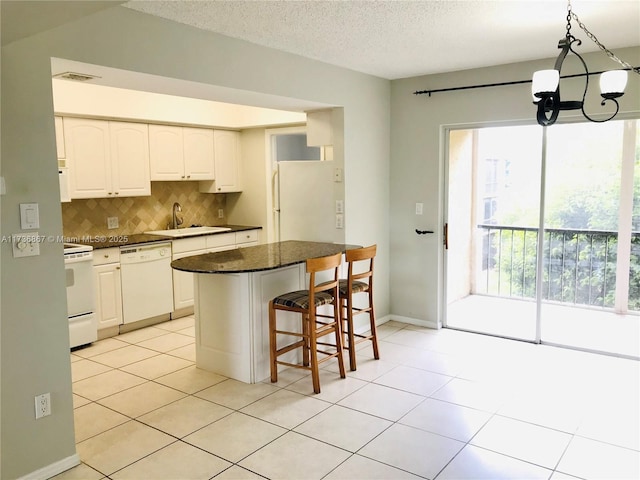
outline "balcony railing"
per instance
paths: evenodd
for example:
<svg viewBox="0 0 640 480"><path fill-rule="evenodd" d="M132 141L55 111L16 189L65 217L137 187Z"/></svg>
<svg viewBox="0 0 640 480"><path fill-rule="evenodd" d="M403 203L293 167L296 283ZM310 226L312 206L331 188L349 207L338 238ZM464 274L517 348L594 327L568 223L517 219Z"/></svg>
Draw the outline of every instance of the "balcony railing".
<svg viewBox="0 0 640 480"><path fill-rule="evenodd" d="M614 308L615 298L618 236L617 232L597 230L559 229L544 229L542 296L545 300L584 306ZM529 299L536 299L536 277L538 228L491 225L478 225L482 238L482 264L477 279L475 293ZM640 232L632 232L628 309L632 311L640 311Z"/></svg>

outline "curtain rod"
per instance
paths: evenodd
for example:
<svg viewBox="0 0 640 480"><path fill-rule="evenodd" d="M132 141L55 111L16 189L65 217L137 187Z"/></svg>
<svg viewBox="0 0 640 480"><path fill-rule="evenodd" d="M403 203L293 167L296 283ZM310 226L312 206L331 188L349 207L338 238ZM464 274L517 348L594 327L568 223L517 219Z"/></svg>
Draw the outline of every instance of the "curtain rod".
<svg viewBox="0 0 640 480"><path fill-rule="evenodd" d="M483 84L459 87L455 87L439 89L415 91L414 95L422 95L426 94L430 97L432 93L436 93L453 91L473 89L502 86L506 86L519 84L532 83L532 79L504 82L487 84ZM605 71L597 71L599 72L584 73L569 75L560 76L561 79L579 77L602 74ZM628 71L633 70L630 68L621 69Z"/></svg>

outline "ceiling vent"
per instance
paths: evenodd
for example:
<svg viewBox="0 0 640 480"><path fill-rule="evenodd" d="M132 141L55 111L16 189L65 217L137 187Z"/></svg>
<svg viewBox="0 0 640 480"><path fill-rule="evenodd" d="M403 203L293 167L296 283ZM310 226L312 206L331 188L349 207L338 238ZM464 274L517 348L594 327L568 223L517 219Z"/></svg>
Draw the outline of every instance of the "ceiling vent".
<svg viewBox="0 0 640 480"><path fill-rule="evenodd" d="M80 73L72 72L66 72L54 75L53 74L53 78L57 78L78 81L86 81L101 77L94 75Z"/></svg>

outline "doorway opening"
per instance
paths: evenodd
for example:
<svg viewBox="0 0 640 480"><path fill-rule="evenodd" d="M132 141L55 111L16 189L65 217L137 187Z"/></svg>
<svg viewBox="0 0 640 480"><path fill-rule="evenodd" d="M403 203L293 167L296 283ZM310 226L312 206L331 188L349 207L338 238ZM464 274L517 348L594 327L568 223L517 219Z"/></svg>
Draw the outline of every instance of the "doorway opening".
<svg viewBox="0 0 640 480"><path fill-rule="evenodd" d="M534 342L553 344L635 358L640 354L640 120L622 120L602 124L580 123L558 125L544 130L537 126L506 126L452 130L448 131L447 202L445 215L449 234L446 257L446 311L444 326Z"/></svg>

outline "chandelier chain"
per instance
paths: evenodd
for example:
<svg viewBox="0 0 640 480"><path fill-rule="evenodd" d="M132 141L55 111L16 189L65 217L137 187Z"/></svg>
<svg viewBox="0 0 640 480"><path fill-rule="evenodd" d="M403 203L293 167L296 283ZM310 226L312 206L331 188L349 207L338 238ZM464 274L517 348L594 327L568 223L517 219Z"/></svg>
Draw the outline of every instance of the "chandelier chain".
<svg viewBox="0 0 640 480"><path fill-rule="evenodd" d="M632 65L618 57L601 43L593 33L588 30L584 23L580 21L579 17L571 9L571 5L569 1L568 12L567 18L568 16L569 23L567 27L567 35L569 35L570 25L570 19L573 18L578 24L580 28L584 31L588 38L592 41L610 58L624 67L640 75L640 67L633 67Z"/></svg>

